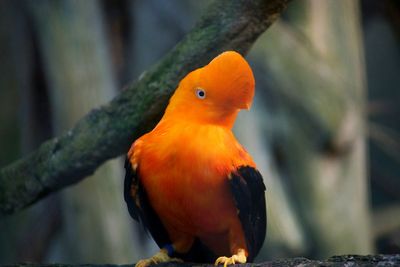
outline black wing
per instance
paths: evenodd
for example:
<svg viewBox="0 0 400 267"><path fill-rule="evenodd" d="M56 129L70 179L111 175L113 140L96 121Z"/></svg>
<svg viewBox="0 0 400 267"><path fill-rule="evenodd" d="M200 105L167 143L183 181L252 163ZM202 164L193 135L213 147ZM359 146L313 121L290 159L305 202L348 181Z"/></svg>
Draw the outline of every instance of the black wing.
<svg viewBox="0 0 400 267"><path fill-rule="evenodd" d="M172 243L164 226L156 213L150 204L146 193L141 183L138 173L132 167L129 159L126 159L125 164L126 174L124 184L124 198L127 204L129 213L136 221L140 221L149 232L159 247L162 248L166 245ZM187 253L183 254L174 253L172 256L181 258L186 261L193 262L201 262L208 263L216 261L217 256L212 252L196 238L195 242Z"/></svg>
<svg viewBox="0 0 400 267"><path fill-rule="evenodd" d="M248 261L252 262L255 257L258 253L262 246L266 235L266 223L267 219L266 214L265 189L266 189L261 175L255 168L247 166L242 166L232 173L229 180L230 186L235 202L237 208L239 212L239 218L241 222L246 239L249 254L248 257Z"/></svg>
<svg viewBox="0 0 400 267"><path fill-rule="evenodd" d="M130 162L128 157L125 162L125 166L126 172L124 184L124 199L127 204L128 210L132 218L133 218L137 221L140 221L144 226L151 234L157 245L161 248L166 245L171 243L166 230L159 218L150 204L146 193L144 189L138 176L137 171L133 170Z"/></svg>

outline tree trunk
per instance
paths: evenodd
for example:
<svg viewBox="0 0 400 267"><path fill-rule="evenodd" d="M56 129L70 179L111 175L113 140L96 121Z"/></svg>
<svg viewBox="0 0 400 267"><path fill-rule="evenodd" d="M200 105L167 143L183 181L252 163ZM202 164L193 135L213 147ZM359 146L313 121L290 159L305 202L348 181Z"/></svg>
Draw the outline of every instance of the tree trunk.
<svg viewBox="0 0 400 267"><path fill-rule="evenodd" d="M70 128L86 113L91 109L107 102L116 94L116 83L111 66L111 60L103 25L99 1L41 1L29 4L35 26L39 37L40 51L44 61L46 77L50 90L51 103L53 114L53 123L56 134L60 134ZM131 220L128 216L122 196L122 183L123 179L122 166L120 160L114 160L104 164L95 174L78 185L69 189L62 193L63 211L63 233L61 241L61 258L70 262L93 262L97 263L112 262L125 263L134 260L134 251L132 247L132 239ZM49 260L60 260L59 256L50 256Z"/></svg>
<svg viewBox="0 0 400 267"><path fill-rule="evenodd" d="M19 157L19 149L18 114L18 99L19 95L18 92L22 85L21 82L26 78L27 72L18 65L18 56L22 54L16 53L25 39L24 29L20 19L22 15L11 1L1 1L0 6L0 100L0 167ZM22 228L23 222L28 218L27 213L23 213L7 218L0 219L0 263L17 261L17 247L18 231ZM13 24L14 30L8 26ZM29 66L29 57L27 57L27 62ZM27 52L26 48L22 53Z"/></svg>
<svg viewBox="0 0 400 267"><path fill-rule="evenodd" d="M50 136L48 116L48 111L40 100L46 100L42 96L46 88L41 87L41 92L35 91L37 84L37 75L40 70L35 64L34 44L30 38L31 32L21 8L20 2L6 0L0 2L0 116L0 165L18 157L18 154L25 155ZM42 261L53 235L59 228L59 213L57 197L55 196L33 206L25 211L6 218L0 219L0 262L31 261Z"/></svg>
<svg viewBox="0 0 400 267"><path fill-rule="evenodd" d="M289 18L292 23L279 23L266 33L254 49L254 54L265 67L265 74L262 79L268 86L268 91L264 91L264 100L273 118L265 123L265 131L271 137L269 141L281 179L287 182L288 188L287 193L295 207L307 237L311 244L309 252L318 257L347 253L371 253L373 249L369 226L370 222L366 168L365 129L366 118L365 107L365 92L363 52L360 37L360 21L357 1L337 0L322 1L316 0L297 2L296 10L289 10Z"/></svg>

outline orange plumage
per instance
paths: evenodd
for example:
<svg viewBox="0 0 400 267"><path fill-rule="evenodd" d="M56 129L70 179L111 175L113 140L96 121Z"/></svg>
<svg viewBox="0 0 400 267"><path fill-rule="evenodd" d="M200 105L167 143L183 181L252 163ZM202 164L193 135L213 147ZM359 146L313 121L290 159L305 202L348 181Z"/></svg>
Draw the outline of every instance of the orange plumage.
<svg viewBox="0 0 400 267"><path fill-rule="evenodd" d="M150 259L140 261L138 265L145 266L151 263L171 260L170 256L177 255L185 259L185 255L194 254L187 259L202 261L210 260L202 251L206 249L217 263L231 264L235 262L245 262L249 254L249 239L246 235L250 231L250 235L261 235L250 257L253 258L260 248L265 235L265 203L251 203L265 201L262 180L250 156L235 138L231 130L239 110L249 108L254 95L254 78L250 67L241 55L230 50L218 56L207 65L188 74L180 83L171 99L163 117L155 128L135 141L128 153L126 187L125 197L133 217L145 221L151 233L162 250ZM239 217L241 203L253 211L243 211L247 216ZM258 229L247 230L255 225L245 226L248 220L250 224L255 224ZM198 243L203 249L196 249ZM253 184L262 189L252 188Z"/></svg>

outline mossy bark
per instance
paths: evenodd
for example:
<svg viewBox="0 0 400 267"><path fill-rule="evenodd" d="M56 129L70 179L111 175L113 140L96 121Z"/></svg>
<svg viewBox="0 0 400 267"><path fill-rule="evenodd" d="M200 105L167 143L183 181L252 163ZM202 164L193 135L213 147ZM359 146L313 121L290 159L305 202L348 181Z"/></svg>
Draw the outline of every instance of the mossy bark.
<svg viewBox="0 0 400 267"><path fill-rule="evenodd" d="M331 257L326 260L312 260L305 258L296 258L282 259L258 263L238 264L234 266L243 267L247 266L260 267L292 267L297 266L302 267L323 266L327 267L356 266L400 266L400 254L394 255L367 255L369 256L351 255L335 256ZM126 265L118 265L108 264L104 265L82 264L73 265L69 264L46 264L24 263L17 264L1 265L0 267L129 267L133 266L132 264ZM215 265L211 264L206 264L184 263L169 262L155 265L153 266L166 267L211 267Z"/></svg>
<svg viewBox="0 0 400 267"><path fill-rule="evenodd" d="M169 98L181 78L190 71L205 64L218 54L226 50L236 50L245 55L256 39L262 33L274 22L290 0L251 1L241 0L226 0L224 1L215 1L206 11L204 15L189 34L156 65L143 75L139 81L131 84L118 96L109 103L91 111L76 124L72 129L60 136L44 143L34 152L0 170L0 214L7 214L15 212L40 199L50 193L77 182L94 172L98 166L109 159L125 153L132 141L153 127L161 116Z"/></svg>

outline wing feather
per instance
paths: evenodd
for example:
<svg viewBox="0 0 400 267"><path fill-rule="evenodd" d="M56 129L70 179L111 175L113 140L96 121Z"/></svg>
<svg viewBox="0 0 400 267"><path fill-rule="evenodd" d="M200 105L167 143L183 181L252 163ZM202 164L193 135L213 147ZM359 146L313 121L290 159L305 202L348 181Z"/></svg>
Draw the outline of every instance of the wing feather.
<svg viewBox="0 0 400 267"><path fill-rule="evenodd" d="M265 239L267 217L266 213L265 190L266 189L261 175L255 168L248 166L243 166L238 168L235 172L231 173L229 181L231 190L236 206L239 211L238 215L242 225L246 240L247 245L249 252L248 261L253 261L254 257L257 255L261 248Z"/></svg>
<svg viewBox="0 0 400 267"><path fill-rule="evenodd" d="M132 218L139 222L140 221L144 226L148 230L159 247L163 247L166 245L171 243L167 232L160 219L150 204L146 193L140 181L139 176L137 170L134 170L128 158L127 158L125 162L125 166L126 172L124 184L124 198L127 204L128 210Z"/></svg>

